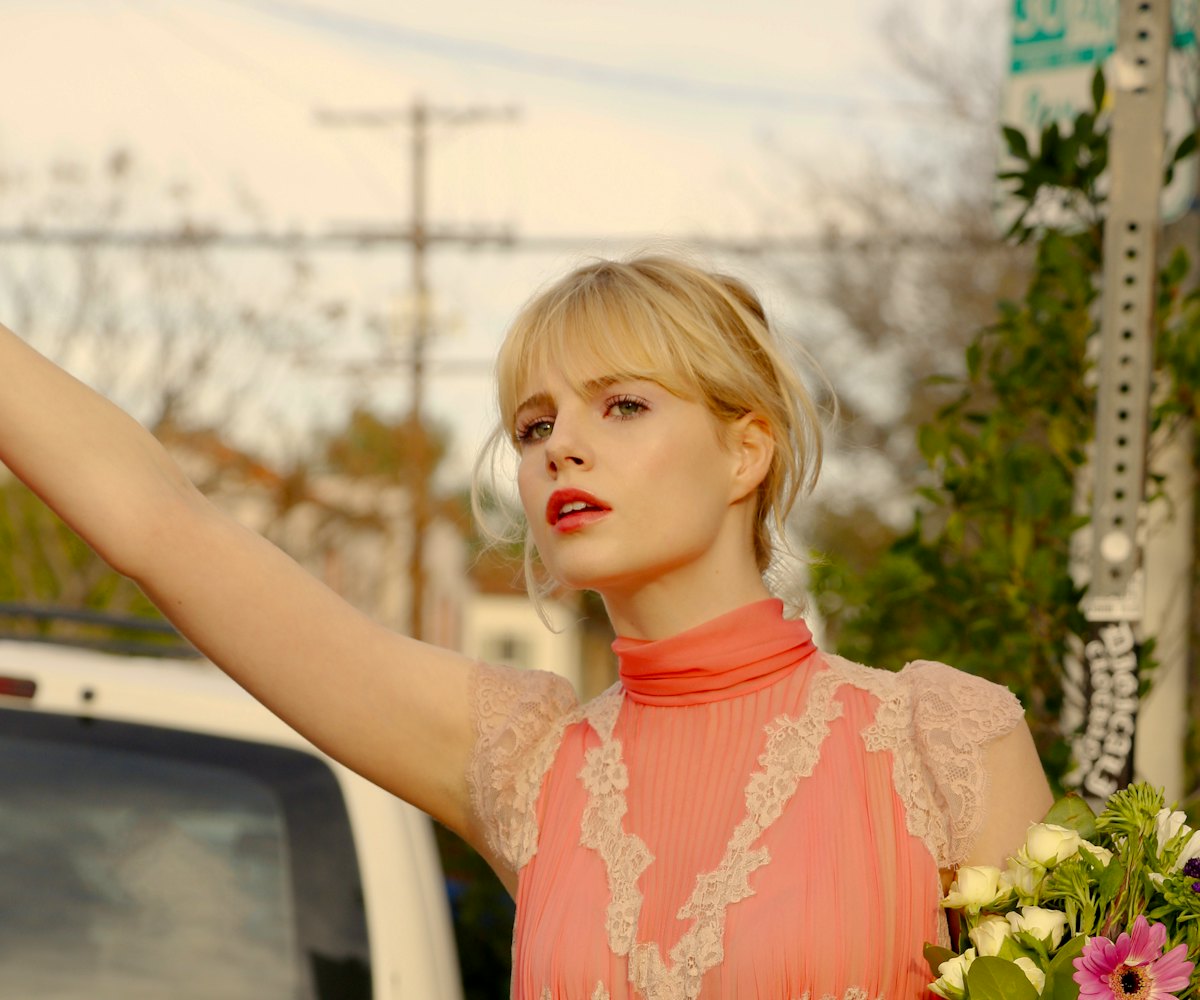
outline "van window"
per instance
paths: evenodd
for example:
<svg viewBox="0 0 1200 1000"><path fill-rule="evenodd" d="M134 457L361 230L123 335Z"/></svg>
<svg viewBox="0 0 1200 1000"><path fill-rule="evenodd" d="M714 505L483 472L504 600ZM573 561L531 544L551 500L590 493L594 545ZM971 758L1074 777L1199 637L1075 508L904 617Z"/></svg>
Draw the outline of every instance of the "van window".
<svg viewBox="0 0 1200 1000"><path fill-rule="evenodd" d="M323 760L296 750L146 726L69 718L23 710L0 711L0 1000L48 998L212 1000L370 1000L371 984L365 914L351 829L336 777Z"/></svg>

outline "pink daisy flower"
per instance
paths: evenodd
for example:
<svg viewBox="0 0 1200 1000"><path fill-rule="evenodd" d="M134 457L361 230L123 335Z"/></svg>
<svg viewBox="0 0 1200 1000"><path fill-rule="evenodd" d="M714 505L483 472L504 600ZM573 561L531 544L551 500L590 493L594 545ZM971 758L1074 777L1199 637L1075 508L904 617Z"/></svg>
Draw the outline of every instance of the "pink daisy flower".
<svg viewBox="0 0 1200 1000"><path fill-rule="evenodd" d="M1089 939L1080 956L1074 959L1075 972L1072 979L1080 986L1079 1000L1177 1000L1174 992L1186 987L1194 967L1186 958L1186 945L1181 944L1162 955L1167 929L1161 924L1150 925L1143 915L1135 920L1133 934L1121 933L1115 943L1106 938L1096 937Z"/></svg>

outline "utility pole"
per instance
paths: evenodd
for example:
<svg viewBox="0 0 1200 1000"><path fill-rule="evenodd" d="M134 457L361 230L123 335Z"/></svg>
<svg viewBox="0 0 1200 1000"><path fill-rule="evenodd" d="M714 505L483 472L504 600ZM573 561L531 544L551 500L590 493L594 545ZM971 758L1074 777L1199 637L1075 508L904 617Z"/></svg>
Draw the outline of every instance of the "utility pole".
<svg viewBox="0 0 1200 1000"><path fill-rule="evenodd" d="M1083 608L1089 627L1066 658L1066 714L1079 725L1072 742L1076 771L1066 779L1091 799L1102 800L1132 780L1143 620L1145 616L1145 572L1141 540L1154 328L1154 303L1165 136L1166 63L1171 41L1170 0L1119 0L1118 42L1108 74L1113 103L1109 162L1111 185L1105 229L1096 440L1086 595Z"/></svg>
<svg viewBox="0 0 1200 1000"><path fill-rule="evenodd" d="M410 508L409 529L409 634L416 639L424 639L426 574L424 540L432 520L431 485L433 457L423 420L426 349L434 331L427 267L428 250L434 242L478 243L481 234L431 230L428 218L427 180L429 129L432 122L459 126L498 118L510 121L515 115L514 109L437 109L416 98L410 108L344 112L322 111L316 116L319 123L327 126L388 127L404 123L409 127L411 180L410 228L404 240L410 245L412 308L410 336L411 349L407 361L410 377L409 439L413 448L414 477L409 487Z"/></svg>

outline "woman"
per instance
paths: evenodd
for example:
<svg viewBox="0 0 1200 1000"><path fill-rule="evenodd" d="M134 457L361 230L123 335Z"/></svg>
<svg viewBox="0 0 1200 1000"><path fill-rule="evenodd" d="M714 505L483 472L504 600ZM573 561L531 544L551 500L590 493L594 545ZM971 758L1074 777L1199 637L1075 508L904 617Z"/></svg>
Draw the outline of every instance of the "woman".
<svg viewBox="0 0 1200 1000"><path fill-rule="evenodd" d="M915 664L894 675L817 652L803 622L787 620L764 583L773 531L816 472L820 451L815 412L799 377L784 361L753 294L738 282L672 259L647 257L584 267L534 299L516 320L498 359L500 431L518 450L521 500L537 556L553 582L600 593L618 634L621 684L584 707L555 676L486 666L389 632L360 616L270 545L209 506L144 429L6 332L0 339L0 456L112 564L137 582L200 650L330 755L430 813L481 850L517 899L513 993L520 998L743 997L907 1000L924 995L923 942L938 938L941 877L960 864L1001 862L1051 800L1019 707L1005 690L937 664Z"/></svg>

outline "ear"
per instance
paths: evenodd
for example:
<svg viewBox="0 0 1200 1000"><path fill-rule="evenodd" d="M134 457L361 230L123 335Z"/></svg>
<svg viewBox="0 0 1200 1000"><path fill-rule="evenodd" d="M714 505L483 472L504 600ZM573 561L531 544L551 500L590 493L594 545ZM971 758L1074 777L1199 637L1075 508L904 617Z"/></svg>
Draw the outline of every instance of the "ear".
<svg viewBox="0 0 1200 1000"><path fill-rule="evenodd" d="M750 412L733 422L728 429L728 442L735 461L733 472L731 503L737 503L754 494L769 472L775 449L774 437L765 419L755 412Z"/></svg>

